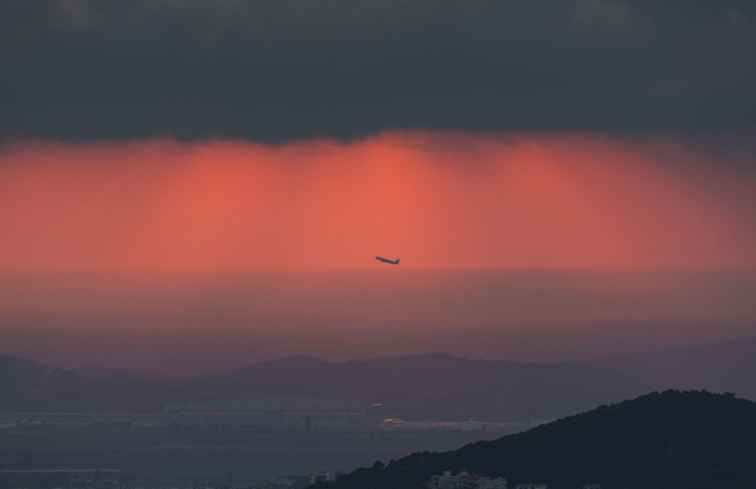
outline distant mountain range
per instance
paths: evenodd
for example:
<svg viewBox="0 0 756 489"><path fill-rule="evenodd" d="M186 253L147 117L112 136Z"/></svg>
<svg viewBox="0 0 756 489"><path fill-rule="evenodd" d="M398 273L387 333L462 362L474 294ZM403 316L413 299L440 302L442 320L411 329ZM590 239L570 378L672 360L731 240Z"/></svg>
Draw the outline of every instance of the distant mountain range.
<svg viewBox="0 0 756 489"><path fill-rule="evenodd" d="M353 406L381 406L375 414L415 419L494 420L554 418L586 410L601 404L637 396L646 392L671 388L700 389L733 393L756 400L756 385L751 381L756 373L756 339L748 338L732 342L619 357L590 363L532 364L462 358L444 354L427 354L347 362L329 362L310 357L294 357L261 363L230 373L183 380L172 380L98 369L68 369L52 368L33 361L0 355L0 410L72 410L95 409L124 410L156 410L168 404L219 400L284 399L339 400Z"/></svg>
<svg viewBox="0 0 756 489"><path fill-rule="evenodd" d="M494 420L550 417L583 409L645 391L644 385L610 369L585 365L529 365L499 361L471 360L440 354L431 354L354 362L327 362L312 358L298 357L263 363L228 374L184 380L146 379L117 372L57 369L14 357L0 357L0 389L5 393L0 400L1 410L21 410L158 409L167 404L216 400L279 399L340 400L351 406L380 406L375 415L395 416L413 419L464 419L473 418Z"/></svg>
<svg viewBox="0 0 756 489"><path fill-rule="evenodd" d="M452 452L416 454L385 464L378 462L369 468L359 469L330 483L318 483L312 489L360 489L371 488L422 489L432 476L448 470L454 473L465 471L475 474L508 478L510 485L531 482L548 484L549 489L578 489L587 484L601 484L602 489L658 488L677 489L747 489L756 487L756 460L753 456L753 444L756 439L756 403L726 395L716 395L698 391L666 391L600 408L493 441L475 443Z"/></svg>
<svg viewBox="0 0 756 489"><path fill-rule="evenodd" d="M105 410L144 410L158 407L163 395L165 386L148 379L114 371L68 369L51 367L34 361L0 354L0 411L17 411L30 410L34 411Z"/></svg>
<svg viewBox="0 0 756 489"><path fill-rule="evenodd" d="M473 360L442 354L428 354L412 356L381 358L367 361L336 363L324 362L316 359L296 358L262 364L228 375L212 379L204 379L205 387L197 389L208 393L213 388L215 397L241 392L280 397L293 396L358 401L366 405L382 404L387 414L418 419L429 418L466 419L472 417L483 419L519 418L552 416L561 412L576 412L602 401L617 400L645 390L645 386L609 369L583 365L530 365L499 361Z"/></svg>

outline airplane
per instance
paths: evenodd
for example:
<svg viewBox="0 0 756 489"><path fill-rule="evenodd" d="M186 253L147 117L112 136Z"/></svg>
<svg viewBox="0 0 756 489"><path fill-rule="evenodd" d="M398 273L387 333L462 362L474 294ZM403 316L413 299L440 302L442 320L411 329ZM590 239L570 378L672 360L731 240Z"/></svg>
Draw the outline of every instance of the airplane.
<svg viewBox="0 0 756 489"><path fill-rule="evenodd" d="M379 256L376 256L375 259L383 263L389 264L392 265L399 265L400 263L400 259L393 260Z"/></svg>

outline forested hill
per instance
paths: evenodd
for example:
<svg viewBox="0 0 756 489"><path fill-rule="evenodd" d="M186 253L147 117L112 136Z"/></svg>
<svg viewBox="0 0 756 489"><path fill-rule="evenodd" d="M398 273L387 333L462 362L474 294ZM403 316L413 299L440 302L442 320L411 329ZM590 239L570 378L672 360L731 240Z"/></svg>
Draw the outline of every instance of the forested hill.
<svg viewBox="0 0 756 489"><path fill-rule="evenodd" d="M550 489L566 489L579 488L588 483L600 483L602 488L620 488L661 487L675 489L753 489L756 482L756 404L727 394L720 395L699 391L665 391L602 407L521 433L504 437L494 441L473 444L451 452L414 454L385 465L377 463L370 468L359 469L330 483L317 484L317 489L395 489L423 487L432 475L448 470L457 471L466 470L475 474L508 477L511 486L524 482L545 482Z"/></svg>

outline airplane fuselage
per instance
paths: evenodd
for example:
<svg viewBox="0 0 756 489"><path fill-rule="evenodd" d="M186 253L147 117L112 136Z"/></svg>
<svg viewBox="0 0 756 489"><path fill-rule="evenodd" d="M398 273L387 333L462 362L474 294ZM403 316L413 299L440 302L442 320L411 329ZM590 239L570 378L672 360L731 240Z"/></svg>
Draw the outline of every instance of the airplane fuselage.
<svg viewBox="0 0 756 489"><path fill-rule="evenodd" d="M379 256L376 256L375 259L380 262L392 265L399 265L400 263L400 259L393 260Z"/></svg>

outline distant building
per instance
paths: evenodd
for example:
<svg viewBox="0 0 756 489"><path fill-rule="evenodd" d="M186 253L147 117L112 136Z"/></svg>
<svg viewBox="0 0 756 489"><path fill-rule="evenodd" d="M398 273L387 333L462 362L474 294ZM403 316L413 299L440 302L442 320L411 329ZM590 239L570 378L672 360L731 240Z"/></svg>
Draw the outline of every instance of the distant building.
<svg viewBox="0 0 756 489"><path fill-rule="evenodd" d="M494 478L482 477L478 480L477 489L508 489L508 482L506 478Z"/></svg>
<svg viewBox="0 0 756 489"><path fill-rule="evenodd" d="M335 472L319 472L321 473L312 474L310 477L310 484L313 484L321 482L331 482L336 480L339 474Z"/></svg>
<svg viewBox="0 0 756 489"><path fill-rule="evenodd" d="M432 476L427 485L428 489L508 489L508 483L506 478L492 478L471 474L465 471L455 474L450 471L446 471L442 474Z"/></svg>
<svg viewBox="0 0 756 489"><path fill-rule="evenodd" d="M475 489L476 485L476 481L472 475L465 471L455 474L450 471L445 471L443 474L432 476L427 485L428 489Z"/></svg>
<svg viewBox="0 0 756 489"><path fill-rule="evenodd" d="M261 486L261 489L303 489L311 484L311 477L306 475L291 475L289 476L282 476L271 480Z"/></svg>
<svg viewBox="0 0 756 489"><path fill-rule="evenodd" d="M526 483L522 484L515 485L515 489L548 489L548 487L546 484L534 483Z"/></svg>

